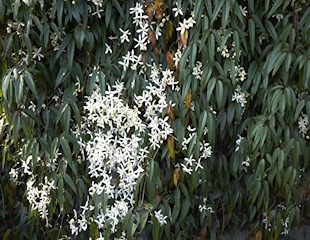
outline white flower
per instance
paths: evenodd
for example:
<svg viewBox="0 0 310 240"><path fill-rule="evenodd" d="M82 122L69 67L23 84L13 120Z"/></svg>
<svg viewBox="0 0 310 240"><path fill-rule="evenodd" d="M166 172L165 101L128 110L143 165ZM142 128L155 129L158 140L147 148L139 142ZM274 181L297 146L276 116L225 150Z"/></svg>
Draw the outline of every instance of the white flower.
<svg viewBox="0 0 310 240"><path fill-rule="evenodd" d="M187 29L194 27L192 26L197 22L192 18L194 17L191 17L187 20L186 21Z"/></svg>
<svg viewBox="0 0 310 240"><path fill-rule="evenodd" d="M278 15L273 15L273 17L275 17L279 23L283 18L283 14L276 14Z"/></svg>
<svg viewBox="0 0 310 240"><path fill-rule="evenodd" d="M30 5L32 2L32 0L22 0L27 6L31 6Z"/></svg>
<svg viewBox="0 0 310 240"><path fill-rule="evenodd" d="M38 59L38 61L41 61L41 58L44 58L44 56L45 55L41 54L42 47L41 46L38 50L38 48L34 48L33 53L32 52L33 57L31 58L36 59Z"/></svg>
<svg viewBox="0 0 310 240"><path fill-rule="evenodd" d="M195 164L196 160L194 158L193 160L193 155L192 155L188 158L184 158L184 160L186 164L187 165L192 166L194 162Z"/></svg>
<svg viewBox="0 0 310 240"><path fill-rule="evenodd" d="M191 175L191 174L193 170L192 168L187 166L187 165L181 163L182 170L187 173Z"/></svg>
<svg viewBox="0 0 310 240"><path fill-rule="evenodd" d="M236 76L235 76L237 81L242 81L242 83L245 79L246 81L246 76L247 74L244 68L239 65L240 66L235 66Z"/></svg>
<svg viewBox="0 0 310 240"><path fill-rule="evenodd" d="M140 27L137 31L136 29L136 34L137 32L140 36L141 34L141 38L147 38L148 34L149 27L148 22L149 21L142 21L139 25Z"/></svg>
<svg viewBox="0 0 310 240"><path fill-rule="evenodd" d="M243 167L244 165L244 169L247 173L247 168L250 167L250 160L249 156L247 156L245 161L242 162Z"/></svg>
<svg viewBox="0 0 310 240"><path fill-rule="evenodd" d="M166 223L167 225L167 220L166 222L167 216L164 216L161 212L161 210L153 212L155 213L155 216L161 226L165 225Z"/></svg>
<svg viewBox="0 0 310 240"><path fill-rule="evenodd" d="M196 161L195 171L197 171L200 167L200 169L204 169L202 165L201 164L201 159L203 158L199 158L197 162Z"/></svg>
<svg viewBox="0 0 310 240"><path fill-rule="evenodd" d="M179 22L179 27L176 28L177 31L180 31L181 34L184 34L185 32L189 27L187 24L186 20L184 19L183 23L181 22Z"/></svg>
<svg viewBox="0 0 310 240"><path fill-rule="evenodd" d="M308 116L305 114L303 112L299 118L298 125L299 129L299 133L301 133L304 138L308 139L310 138L307 134L309 130L309 123Z"/></svg>
<svg viewBox="0 0 310 240"><path fill-rule="evenodd" d="M106 54L111 53L112 55L112 50L110 46L109 45L105 43L106 48L105 53Z"/></svg>
<svg viewBox="0 0 310 240"><path fill-rule="evenodd" d="M239 6L240 9L243 16L246 16L248 12L246 9L246 5L245 7Z"/></svg>
<svg viewBox="0 0 310 240"><path fill-rule="evenodd" d="M182 53L180 49L177 49L176 53L174 55L173 60L175 64L175 66L177 66L181 59L182 55Z"/></svg>
<svg viewBox="0 0 310 240"><path fill-rule="evenodd" d="M118 29L121 31L122 35L120 36L121 42L122 43L124 43L124 41L129 42L130 42L129 38L127 37L131 35L132 34L128 31L130 30L123 30L120 28Z"/></svg>
<svg viewBox="0 0 310 240"><path fill-rule="evenodd" d="M180 6L179 7L178 2L176 2L176 7L171 10L175 13L174 16L177 17L179 15L183 15L182 9L180 4Z"/></svg>
<svg viewBox="0 0 310 240"><path fill-rule="evenodd" d="M207 207L204 203L203 205L199 205L198 209L199 209L200 212L202 212L208 209L207 208Z"/></svg>
<svg viewBox="0 0 310 240"><path fill-rule="evenodd" d="M232 96L232 101L236 101L236 102L241 104L242 108L243 106L244 108L247 103L247 100L246 99L248 95L248 93L246 91L244 92L241 91L241 87L238 85L235 90L235 91Z"/></svg>
<svg viewBox="0 0 310 240"><path fill-rule="evenodd" d="M143 14L145 13L144 12L143 5L139 3L136 3L136 6L134 8L130 8L130 14L134 14L134 19L133 23L137 26L141 24L144 20L148 19L148 16Z"/></svg>
<svg viewBox="0 0 310 240"><path fill-rule="evenodd" d="M202 63L198 61L197 60L195 67L193 69L193 75L196 76L197 79L201 79L202 73L201 67L202 69Z"/></svg>
<svg viewBox="0 0 310 240"><path fill-rule="evenodd" d="M238 134L238 138L236 141L237 148L236 146L235 152L237 152L239 149L240 144L243 138L244 140L244 137L243 137Z"/></svg>
<svg viewBox="0 0 310 240"><path fill-rule="evenodd" d="M143 37L140 35L139 34L138 39L134 38L134 41L138 42L137 43L134 47L134 48L138 48L138 46L141 51L146 51L147 49L147 39L148 39L147 37Z"/></svg>
<svg viewBox="0 0 310 240"><path fill-rule="evenodd" d="M162 37L162 30L159 25L157 25L155 31L155 36L157 40L158 40L161 35Z"/></svg>

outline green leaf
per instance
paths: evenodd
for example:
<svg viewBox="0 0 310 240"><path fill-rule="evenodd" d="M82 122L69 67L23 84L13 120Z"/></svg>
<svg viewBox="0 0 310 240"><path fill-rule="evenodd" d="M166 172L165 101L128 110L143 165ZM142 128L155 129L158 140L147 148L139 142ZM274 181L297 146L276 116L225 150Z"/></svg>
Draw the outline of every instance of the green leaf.
<svg viewBox="0 0 310 240"><path fill-rule="evenodd" d="M64 53L66 48L71 41L72 39L72 34L70 33L68 33L64 38L62 42L59 47L55 56L55 60L57 60L60 56L60 55Z"/></svg>
<svg viewBox="0 0 310 240"><path fill-rule="evenodd" d="M218 109L222 109L225 103L226 98L225 100L223 94L224 89L223 91L223 85L222 81L217 81L216 86L216 100L218 108Z"/></svg>
<svg viewBox="0 0 310 240"><path fill-rule="evenodd" d="M73 65L74 59L75 45L75 41L72 39L68 45L67 51L68 65L68 69L70 69L71 70Z"/></svg>
<svg viewBox="0 0 310 240"><path fill-rule="evenodd" d="M67 184L68 184L75 194L77 193L76 187L71 177L66 173L64 173L64 179Z"/></svg>
<svg viewBox="0 0 310 240"><path fill-rule="evenodd" d="M254 181L253 191L250 197L251 197L251 205L253 205L256 200L261 189L261 185L262 185L260 181L256 181L255 183Z"/></svg>
<svg viewBox="0 0 310 240"><path fill-rule="evenodd" d="M250 42L251 50L252 54L254 54L255 42L256 36L255 25L254 21L250 18L248 22L249 26L249 32Z"/></svg>
<svg viewBox="0 0 310 240"><path fill-rule="evenodd" d="M107 2L105 12L105 24L107 28L109 25L109 24L111 17L112 11L112 7L111 2Z"/></svg>
<svg viewBox="0 0 310 240"><path fill-rule="evenodd" d="M283 62L287 56L287 53L285 52L281 53L280 55L275 62L272 73L272 75L273 77L281 66Z"/></svg>
<svg viewBox="0 0 310 240"><path fill-rule="evenodd" d="M10 105L11 102L13 100L9 98L13 95L8 93L12 91L11 86L12 86L11 79L12 72L13 71L9 70L8 71L4 77L2 81L1 89L2 91L3 96L5 101L9 102Z"/></svg>
<svg viewBox="0 0 310 240"><path fill-rule="evenodd" d="M27 84L28 87L35 96L37 96L37 92L36 87L31 74L26 70L25 73L25 80Z"/></svg>
<svg viewBox="0 0 310 240"><path fill-rule="evenodd" d="M228 23L229 14L230 10L230 3L232 2L228 1L225 1L222 11L221 23L222 29L225 29Z"/></svg>
<svg viewBox="0 0 310 240"><path fill-rule="evenodd" d="M114 0L113 0L113 4L116 8L122 19L124 19L125 18L123 9L122 8L119 2L120 1Z"/></svg>
<svg viewBox="0 0 310 240"><path fill-rule="evenodd" d="M213 23L216 19L219 13L219 12L221 9L224 3L224 1L216 1L215 4L214 9L212 14L211 23L212 25Z"/></svg>
<svg viewBox="0 0 310 240"><path fill-rule="evenodd" d="M80 24L78 25L77 25L75 29L73 34L76 44L77 48L80 50L82 49L84 40L86 36L84 27L82 27L84 26Z"/></svg>
<svg viewBox="0 0 310 240"><path fill-rule="evenodd" d="M213 92L215 85L217 81L216 78L211 78L208 84L207 91L207 102L209 102Z"/></svg>
<svg viewBox="0 0 310 240"><path fill-rule="evenodd" d="M205 111L203 112L202 113L199 118L198 134L198 140L202 139L201 138L201 136L206 125L207 117L207 112Z"/></svg>
<svg viewBox="0 0 310 240"><path fill-rule="evenodd" d="M16 103L20 103L24 94L23 95L24 91L23 93L24 85L24 75L22 74L14 81L15 95Z"/></svg>
<svg viewBox="0 0 310 240"><path fill-rule="evenodd" d="M72 153L68 142L63 136L60 141L61 146L64 154L65 158L66 159L74 174L77 175L77 169L74 162L73 163Z"/></svg>
<svg viewBox="0 0 310 240"><path fill-rule="evenodd" d="M64 200L65 202L64 193L64 185L63 178L61 177L59 177L57 188L58 193L57 198L60 208L60 211L63 211L64 209Z"/></svg>
<svg viewBox="0 0 310 240"><path fill-rule="evenodd" d="M54 89L55 89L61 84L68 78L70 74L69 67L68 65L65 65L61 67L56 78L55 85Z"/></svg>
<svg viewBox="0 0 310 240"><path fill-rule="evenodd" d="M179 220L181 221L184 220L188 213L190 209L191 204L190 200L186 199L185 198L182 202L182 204L180 218Z"/></svg>
<svg viewBox="0 0 310 240"><path fill-rule="evenodd" d="M101 90L101 94L104 95L105 95L106 85L106 81L105 74L101 71L100 70L98 75L99 77L99 85Z"/></svg>
<svg viewBox="0 0 310 240"><path fill-rule="evenodd" d="M281 5L282 3L283 5L283 0L277 0L272 4L272 8L268 11L267 18L270 18L273 14Z"/></svg>
<svg viewBox="0 0 310 240"><path fill-rule="evenodd" d="M292 170L293 170L292 166L290 166L286 169L283 179L282 184L283 188L285 185L289 180L292 176Z"/></svg>
<svg viewBox="0 0 310 240"><path fill-rule="evenodd" d="M149 216L149 212L145 211L143 211L140 216L140 230L142 231L144 229L147 222L148 216Z"/></svg>
<svg viewBox="0 0 310 240"><path fill-rule="evenodd" d="M215 50L216 49L215 44L215 39L213 34L212 32L208 38L208 45L207 47L209 55L208 53L208 55L210 63L213 63L214 62Z"/></svg>

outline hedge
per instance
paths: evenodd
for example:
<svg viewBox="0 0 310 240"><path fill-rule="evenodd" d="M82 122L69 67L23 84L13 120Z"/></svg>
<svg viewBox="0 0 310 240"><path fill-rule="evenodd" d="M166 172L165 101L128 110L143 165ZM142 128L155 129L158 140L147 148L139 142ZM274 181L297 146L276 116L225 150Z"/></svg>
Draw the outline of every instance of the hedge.
<svg viewBox="0 0 310 240"><path fill-rule="evenodd" d="M1 215L0 234L4 239L217 239L227 231L245 228L254 239L274 239L285 238L293 228L297 228L308 222L310 214L309 186L310 135L309 131L310 101L309 91L310 83L310 7L306 0L277 0L271 1L201 0L177 1L71 0L48 1L40 0L0 0L0 73L1 81L0 102Z"/></svg>

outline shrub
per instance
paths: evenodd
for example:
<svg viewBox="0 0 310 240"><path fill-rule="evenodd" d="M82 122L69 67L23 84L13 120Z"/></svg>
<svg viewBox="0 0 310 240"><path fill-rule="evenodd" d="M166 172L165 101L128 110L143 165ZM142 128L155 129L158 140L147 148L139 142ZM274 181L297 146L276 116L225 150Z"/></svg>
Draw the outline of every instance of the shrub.
<svg viewBox="0 0 310 240"><path fill-rule="evenodd" d="M91 0L55 1L33 0L14 1L0 0L1 93L0 98L1 181L3 238L54 239L111 239L116 238L159 239L216 238L228 230L245 228L257 239L278 238L308 219L309 162L310 70L309 45L309 27L310 9L305 1L205 1L103 1Z"/></svg>

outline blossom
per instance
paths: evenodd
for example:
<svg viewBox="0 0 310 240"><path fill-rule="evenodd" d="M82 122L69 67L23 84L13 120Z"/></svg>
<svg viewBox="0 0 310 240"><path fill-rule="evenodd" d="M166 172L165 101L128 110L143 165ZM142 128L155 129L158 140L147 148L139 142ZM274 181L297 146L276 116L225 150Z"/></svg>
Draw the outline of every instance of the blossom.
<svg viewBox="0 0 310 240"><path fill-rule="evenodd" d="M41 61L41 58L44 58L44 55L40 52L42 51L42 47L38 48L34 48L32 55L33 55L32 58L34 59L38 59L38 61Z"/></svg>
<svg viewBox="0 0 310 240"><path fill-rule="evenodd" d="M245 161L242 162L243 167L244 165L244 169L247 173L247 169L250 165L250 160L249 156L247 156Z"/></svg>
<svg viewBox="0 0 310 240"><path fill-rule="evenodd" d="M240 66L235 66L236 76L236 80L238 81L242 81L242 83L245 79L246 81L246 76L247 74L244 68L239 65Z"/></svg>
<svg viewBox="0 0 310 240"><path fill-rule="evenodd" d="M173 15L176 17L179 15L183 15L182 9L180 4L179 6L177 1L176 3L176 7L174 8L172 8L172 10L175 14Z"/></svg>
<svg viewBox="0 0 310 240"><path fill-rule="evenodd" d="M184 160L186 163L186 165L192 166L194 162L195 164L196 161L197 160L193 159L193 155L192 155L188 158L184 158Z"/></svg>
<svg viewBox="0 0 310 240"><path fill-rule="evenodd" d="M236 101L236 102L241 104L242 107L245 107L246 103L247 105L247 100L246 99L248 95L248 93L247 92L243 92L241 91L241 87L238 85L235 90L235 91L232 96L232 101Z"/></svg>
<svg viewBox="0 0 310 240"><path fill-rule="evenodd" d="M239 147L242 140L243 139L245 138L243 137L238 134L238 139L236 140L236 144L237 146L235 150L235 152L239 151Z"/></svg>
<svg viewBox="0 0 310 240"><path fill-rule="evenodd" d="M191 174L193 170L193 169L186 164L181 163L182 170L186 173L190 174L191 176Z"/></svg>
<svg viewBox="0 0 310 240"><path fill-rule="evenodd" d="M180 49L177 49L176 53L174 55L173 60L175 64L175 66L177 66L181 59L182 55L182 53Z"/></svg>
<svg viewBox="0 0 310 240"><path fill-rule="evenodd" d="M167 225L167 220L166 222L167 216L164 216L161 212L161 210L153 212L155 213L155 216L161 226L165 225L166 223Z"/></svg>
<svg viewBox="0 0 310 240"><path fill-rule="evenodd" d="M143 37L140 35L139 34L138 39L134 38L134 41L138 42L137 43L134 47L134 48L138 48L138 46L141 51L146 51L147 49L147 39L148 39L147 37Z"/></svg>
<svg viewBox="0 0 310 240"><path fill-rule="evenodd" d="M143 20L148 19L148 16L144 14L144 12L143 5L137 2L135 7L131 8L130 9L130 14L134 14L134 19L133 23L137 26L141 24L142 21L143 23Z"/></svg>
<svg viewBox="0 0 310 240"><path fill-rule="evenodd" d="M309 130L309 123L308 116L305 114L303 112L299 118L298 125L299 129L299 133L301 133L304 138L308 139L310 138L307 134Z"/></svg>
<svg viewBox="0 0 310 240"><path fill-rule="evenodd" d="M192 26L197 22L192 18L194 17L190 17L190 18L186 20L186 23L187 29L194 27Z"/></svg>
<svg viewBox="0 0 310 240"><path fill-rule="evenodd" d="M201 79L202 73L202 69L201 71L202 65L202 63L198 61L197 62L194 68L193 69L193 75L196 76L197 79Z"/></svg>
<svg viewBox="0 0 310 240"><path fill-rule="evenodd" d="M106 54L111 53L112 55L112 50L110 45L109 47L109 45L105 43L106 48L105 53Z"/></svg>
<svg viewBox="0 0 310 240"><path fill-rule="evenodd" d="M129 38L127 37L131 35L132 34L128 31L130 30L123 30L120 28L118 29L121 31L122 35L120 36L121 42L122 43L124 43L124 41L129 42L130 42Z"/></svg>
<svg viewBox="0 0 310 240"><path fill-rule="evenodd" d="M245 7L239 6L241 13L243 16L246 16L248 12L246 9L246 5Z"/></svg>
<svg viewBox="0 0 310 240"><path fill-rule="evenodd" d="M189 27L185 19L184 19L183 23L181 22L179 22L179 27L176 28L176 31L180 31L181 34L184 34L187 29L189 29Z"/></svg>

